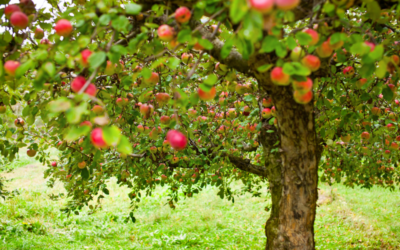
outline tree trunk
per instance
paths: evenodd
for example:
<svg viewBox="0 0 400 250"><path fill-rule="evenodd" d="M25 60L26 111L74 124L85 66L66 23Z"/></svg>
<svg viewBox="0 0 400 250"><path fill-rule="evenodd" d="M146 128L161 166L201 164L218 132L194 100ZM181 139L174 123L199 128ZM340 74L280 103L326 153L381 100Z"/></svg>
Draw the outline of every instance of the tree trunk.
<svg viewBox="0 0 400 250"><path fill-rule="evenodd" d="M273 169L269 171L269 178L272 198L272 204L271 215L266 224L267 250L287 249L294 250L306 250L315 249L314 232L314 223L316 212L316 204L318 196L317 186L318 184L318 164L320 157L320 147L316 136L314 120L313 104L302 105L298 104L293 100L291 87L276 88L272 96L277 111L278 127L278 132L280 140L279 165Z"/></svg>

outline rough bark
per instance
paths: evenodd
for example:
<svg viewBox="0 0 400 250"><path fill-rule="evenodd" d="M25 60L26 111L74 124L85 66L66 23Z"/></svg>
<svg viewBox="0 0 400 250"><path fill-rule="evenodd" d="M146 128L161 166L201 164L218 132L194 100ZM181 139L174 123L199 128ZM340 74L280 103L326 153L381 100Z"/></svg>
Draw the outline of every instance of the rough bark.
<svg viewBox="0 0 400 250"><path fill-rule="evenodd" d="M268 168L269 172L268 176L272 198L272 208L270 217L266 224L267 250L278 249L304 250L315 249L314 234L314 223L316 212L316 204L318 196L317 188L318 180L318 164L320 157L320 146L315 132L314 109L312 102L305 105L296 103L293 98L293 90L291 86L284 87L273 85L268 74L262 73L256 73L256 77L261 87L272 97L276 110L276 117L278 121L277 136L279 152L275 154L270 154L271 143L265 142L269 137L264 138L263 146L270 159ZM266 63L273 63L276 58L272 55L256 55L251 63L254 68Z"/></svg>

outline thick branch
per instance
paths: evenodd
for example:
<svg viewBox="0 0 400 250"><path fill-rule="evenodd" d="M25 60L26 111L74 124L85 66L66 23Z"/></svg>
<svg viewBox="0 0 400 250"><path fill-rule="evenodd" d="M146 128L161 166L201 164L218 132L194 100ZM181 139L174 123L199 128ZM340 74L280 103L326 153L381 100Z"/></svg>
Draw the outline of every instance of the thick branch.
<svg viewBox="0 0 400 250"><path fill-rule="evenodd" d="M243 59L242 55L236 50L232 49L229 55L224 59L222 58L221 53L222 48L225 44L221 40L212 36L212 32L205 27L201 27L198 31L204 39L209 39L213 45L213 49L205 51L212 56L218 61L245 74L251 74L249 65L247 60ZM191 21L190 24L191 28L194 29L202 24L198 21Z"/></svg>
<svg viewBox="0 0 400 250"><path fill-rule="evenodd" d="M243 159L243 158L231 155L226 155L229 159L231 163L235 165L238 169L264 177L267 177L267 169L261 166L259 166L251 164L249 159Z"/></svg>

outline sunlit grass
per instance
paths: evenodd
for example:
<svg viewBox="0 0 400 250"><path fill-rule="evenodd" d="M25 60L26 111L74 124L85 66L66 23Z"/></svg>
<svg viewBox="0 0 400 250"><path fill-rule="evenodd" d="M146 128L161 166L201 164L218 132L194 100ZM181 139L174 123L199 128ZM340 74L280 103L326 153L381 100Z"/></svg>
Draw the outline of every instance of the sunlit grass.
<svg viewBox="0 0 400 250"><path fill-rule="evenodd" d="M92 215L88 215L86 210L69 218L58 210L64 205L65 200L53 201L49 199L48 194L62 192L64 187L59 183L52 189L48 188L43 177L44 168L40 164L29 162L28 166L16 168L12 173L1 173L8 178L13 178L12 182L8 183L9 189L20 189L21 194L13 199L0 202L0 249L209 249L263 249L265 243L264 226L269 214L263 209L268 205L267 199L247 196L237 197L234 203L218 198L216 189L210 188L192 198L182 198L174 211L166 204L165 190L159 189L152 197L144 198L135 214L137 220L136 224L123 222L129 211L128 189L120 188L114 181L109 184L110 194L103 202L102 210ZM321 202L315 227L317 249L397 249L400 244L400 223L399 219L400 201L399 194L376 188L372 190L350 189L334 185L332 192L330 187L321 184Z"/></svg>

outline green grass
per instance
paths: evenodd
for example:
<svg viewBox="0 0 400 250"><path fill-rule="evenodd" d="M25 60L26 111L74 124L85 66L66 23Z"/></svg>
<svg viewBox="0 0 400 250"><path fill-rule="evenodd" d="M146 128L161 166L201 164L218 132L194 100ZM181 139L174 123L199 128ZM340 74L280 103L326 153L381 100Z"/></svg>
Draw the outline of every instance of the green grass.
<svg viewBox="0 0 400 250"><path fill-rule="evenodd" d="M21 161L17 165L29 164L25 167L18 167L10 173L2 173L2 177L13 178L8 184L10 190L18 187L21 194L10 200L0 202L0 249L53 249L190 249L263 249L266 239L264 235L264 227L268 214L264 209L268 202L266 198L255 198L248 196L237 197L234 204L218 197L215 189L210 188L195 197L181 200L174 211L169 208L164 197L164 190L160 189L151 197L143 199L136 214L137 221L135 224L123 222L129 208L128 190L118 187L115 182L110 184L110 195L103 203L102 210L92 215L85 210L77 216L68 217L59 211L66 200L53 201L47 196L52 193L56 194L64 190L59 182L53 189L48 188L43 177L44 168L37 163ZM349 189L342 186L334 186L332 191L327 185L321 185L321 202L315 227L317 245L317 249L400 249L400 194L377 188L370 191L359 189Z"/></svg>

